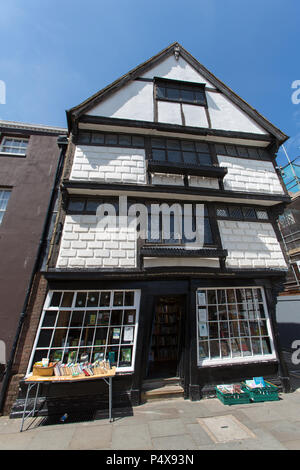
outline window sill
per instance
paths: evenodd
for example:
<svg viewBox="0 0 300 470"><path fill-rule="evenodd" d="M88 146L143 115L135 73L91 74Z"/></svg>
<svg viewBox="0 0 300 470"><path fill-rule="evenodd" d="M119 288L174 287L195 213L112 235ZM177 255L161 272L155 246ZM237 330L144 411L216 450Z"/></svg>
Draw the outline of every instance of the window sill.
<svg viewBox="0 0 300 470"><path fill-rule="evenodd" d="M244 365L250 364L258 362L263 362L276 361L276 354L269 354L265 355L250 356L231 358L227 359L205 360L198 362L198 367L204 367L225 366Z"/></svg>
<svg viewBox="0 0 300 470"><path fill-rule="evenodd" d="M12 153L0 151L0 156L7 157L16 157L25 158L26 156L26 154L14 153Z"/></svg>
<svg viewBox="0 0 300 470"><path fill-rule="evenodd" d="M200 165L191 165L183 163L161 162L152 160L148 162L148 170L151 172L168 173L172 174L189 175L203 176L219 178L223 178L227 173L227 168L221 167L217 167L212 165L208 166Z"/></svg>
<svg viewBox="0 0 300 470"><path fill-rule="evenodd" d="M169 247L164 245L155 244L157 245L146 246L142 247L140 252L142 256L151 257L188 257L213 258L226 258L227 254L227 250L218 249L214 248L203 248L199 249L190 247L183 248L183 246L174 247L174 245Z"/></svg>

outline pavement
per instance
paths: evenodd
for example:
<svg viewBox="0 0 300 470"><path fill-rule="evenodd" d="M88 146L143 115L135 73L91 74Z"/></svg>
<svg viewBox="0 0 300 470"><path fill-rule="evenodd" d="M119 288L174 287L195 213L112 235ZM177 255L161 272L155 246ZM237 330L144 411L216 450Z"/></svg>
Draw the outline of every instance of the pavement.
<svg viewBox="0 0 300 470"><path fill-rule="evenodd" d="M115 451L120 450L132 451L145 450L158 452L161 450L176 451L217 450L300 450L300 365L292 365L290 353L286 353L285 357L291 376L293 392L288 394L279 393L279 401L244 404L228 406L221 403L217 398L205 399L195 402L179 398L160 401L155 400L130 409L113 409L114 420L111 424L107 417L99 417L93 420L68 422L68 418L64 423L49 425L49 420L41 417L31 418L25 421L23 433L20 432L21 419L11 419L7 416L0 417L0 450L96 450Z"/></svg>
<svg viewBox="0 0 300 470"><path fill-rule="evenodd" d="M244 404L229 406L223 404L216 398L192 402L179 398L170 400L149 402L129 410L115 410L115 420L111 424L107 418L97 420L49 425L43 425L44 418L29 418L25 423L24 431L20 434L21 419L10 419L4 416L0 417L0 450L128 450L170 450L260 450L289 450L300 449L300 389L288 394L280 394L280 401Z"/></svg>

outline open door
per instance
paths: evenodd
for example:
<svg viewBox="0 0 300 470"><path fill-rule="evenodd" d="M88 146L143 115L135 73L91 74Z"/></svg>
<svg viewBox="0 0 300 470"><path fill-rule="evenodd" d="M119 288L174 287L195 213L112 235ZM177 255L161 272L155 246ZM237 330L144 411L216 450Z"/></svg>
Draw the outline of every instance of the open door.
<svg viewBox="0 0 300 470"><path fill-rule="evenodd" d="M161 296L156 299L151 341L148 368L148 378L157 378L178 377L183 378L184 370L184 362L183 358L184 346L184 296Z"/></svg>

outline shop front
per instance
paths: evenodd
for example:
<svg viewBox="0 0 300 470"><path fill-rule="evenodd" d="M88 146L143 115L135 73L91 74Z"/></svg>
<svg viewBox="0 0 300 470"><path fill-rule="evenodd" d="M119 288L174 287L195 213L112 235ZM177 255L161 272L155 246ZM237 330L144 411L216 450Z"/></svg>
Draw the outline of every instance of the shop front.
<svg viewBox="0 0 300 470"><path fill-rule="evenodd" d="M118 369L114 380L113 401L115 406L132 406L141 404L141 393L145 380L164 378L177 378L184 390L184 398L193 400L212 395L216 384L241 380L257 376L263 376L278 384L283 374L276 331L274 294L269 279L216 279L206 277L165 280L129 281L51 281L49 287L27 370L27 375L31 373L34 363L46 357L51 361L60 361L65 364L95 361L105 359ZM45 388L47 399L46 415L52 407L61 409L74 406L90 407L92 402L95 409L105 403L107 390L98 383L82 383L75 386L52 386L50 392ZM12 410L12 415L19 413L23 396L22 390Z"/></svg>

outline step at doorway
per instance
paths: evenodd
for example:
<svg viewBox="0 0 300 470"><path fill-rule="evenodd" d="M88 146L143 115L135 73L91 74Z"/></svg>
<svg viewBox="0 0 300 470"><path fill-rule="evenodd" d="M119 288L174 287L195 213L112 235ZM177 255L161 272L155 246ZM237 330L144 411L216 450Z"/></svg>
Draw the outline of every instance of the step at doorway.
<svg viewBox="0 0 300 470"><path fill-rule="evenodd" d="M142 401L146 402L154 400L161 400L179 398L184 398L184 390L180 383L180 377L170 377L166 378L145 380L142 387Z"/></svg>

